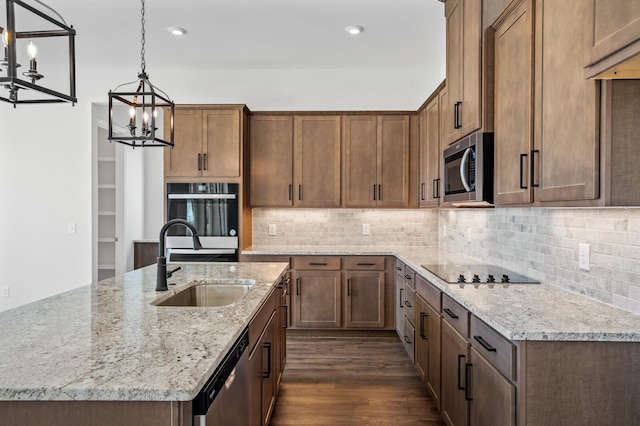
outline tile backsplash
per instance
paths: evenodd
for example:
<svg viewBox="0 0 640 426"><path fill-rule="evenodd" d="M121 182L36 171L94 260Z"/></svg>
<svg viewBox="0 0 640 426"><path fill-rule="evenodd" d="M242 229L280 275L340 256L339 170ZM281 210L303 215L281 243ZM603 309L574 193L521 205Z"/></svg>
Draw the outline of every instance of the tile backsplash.
<svg viewBox="0 0 640 426"><path fill-rule="evenodd" d="M433 211L425 210L340 209L253 209L253 244L281 246L289 245L332 246L338 245L405 246L438 246L438 216ZM276 224L276 236L268 236L268 224ZM370 224L370 235L362 235L362 224Z"/></svg>
<svg viewBox="0 0 640 426"><path fill-rule="evenodd" d="M343 209L253 209L253 244L281 246L288 245L330 246L341 245L403 246L437 246L517 271L555 286L596 299L625 310L640 314L640 208L497 208L493 209L393 210ZM590 244L590 271L583 271L578 268L578 247L580 243ZM362 224L370 224L371 235L362 236ZM276 236L268 236L268 224L276 224Z"/></svg>

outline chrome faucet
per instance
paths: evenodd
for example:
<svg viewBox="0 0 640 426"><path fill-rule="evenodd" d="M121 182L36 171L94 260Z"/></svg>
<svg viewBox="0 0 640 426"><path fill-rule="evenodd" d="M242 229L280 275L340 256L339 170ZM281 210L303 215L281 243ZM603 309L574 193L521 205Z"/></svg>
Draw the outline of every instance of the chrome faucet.
<svg viewBox="0 0 640 426"><path fill-rule="evenodd" d="M196 229L192 224L182 219L173 219L169 221L161 228L159 236L159 255L157 259L157 274L156 291L168 291L167 280L167 272L165 252L165 241L166 233L170 227L180 224L186 227L191 231L193 242L193 246L194 250L198 250L202 248Z"/></svg>

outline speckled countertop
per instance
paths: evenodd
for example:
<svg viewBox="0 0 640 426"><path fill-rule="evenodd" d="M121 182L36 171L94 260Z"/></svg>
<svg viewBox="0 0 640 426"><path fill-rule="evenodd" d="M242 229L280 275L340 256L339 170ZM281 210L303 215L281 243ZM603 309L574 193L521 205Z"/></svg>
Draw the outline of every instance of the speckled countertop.
<svg viewBox="0 0 640 426"><path fill-rule="evenodd" d="M194 398L257 311L288 265L281 263L208 263L185 265L169 279L170 291L164 294L155 292L156 269L154 265L0 313L0 400L109 400L188 401ZM199 281L222 283L226 280L247 280L256 280L250 291L232 305L210 308L153 306L151 302Z"/></svg>
<svg viewBox="0 0 640 426"><path fill-rule="evenodd" d="M640 342L640 316L556 287L551 283L510 285L506 289L499 284L493 287L465 285L462 289L458 284L448 284L422 267L423 264L481 264L478 260L434 247L392 247L324 246L310 247L254 246L242 251L247 255L394 255L486 323L511 340L617 341Z"/></svg>

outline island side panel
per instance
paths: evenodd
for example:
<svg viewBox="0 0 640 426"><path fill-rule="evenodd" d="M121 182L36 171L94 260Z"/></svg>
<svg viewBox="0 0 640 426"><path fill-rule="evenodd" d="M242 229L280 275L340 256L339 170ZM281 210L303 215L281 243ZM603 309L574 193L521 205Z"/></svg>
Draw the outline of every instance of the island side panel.
<svg viewBox="0 0 640 426"><path fill-rule="evenodd" d="M5 421L12 426L102 426L125 425L148 426L193 426L192 402L158 402L136 401L0 401L0 423Z"/></svg>
<svg viewBox="0 0 640 426"><path fill-rule="evenodd" d="M518 386L518 425L563 424L597 425L606 424L635 424L640 416L640 379L640 343L630 342L527 341L522 343L522 361L526 366L521 370L524 375Z"/></svg>

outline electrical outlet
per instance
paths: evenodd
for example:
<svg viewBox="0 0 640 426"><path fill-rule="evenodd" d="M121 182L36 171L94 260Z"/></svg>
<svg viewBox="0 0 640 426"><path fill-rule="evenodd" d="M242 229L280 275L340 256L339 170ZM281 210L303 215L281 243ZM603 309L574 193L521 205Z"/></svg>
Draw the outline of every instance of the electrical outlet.
<svg viewBox="0 0 640 426"><path fill-rule="evenodd" d="M446 225L443 225L442 232L442 236L443 238L447 236L447 229Z"/></svg>
<svg viewBox="0 0 640 426"><path fill-rule="evenodd" d="M370 235L370 224L362 224L362 235Z"/></svg>
<svg viewBox="0 0 640 426"><path fill-rule="evenodd" d="M10 287L8 286L0 286L0 297L5 298L11 297L10 296Z"/></svg>
<svg viewBox="0 0 640 426"><path fill-rule="evenodd" d="M581 243L578 247L578 260L579 264L578 265L579 269L586 271L590 271L590 245Z"/></svg>
<svg viewBox="0 0 640 426"><path fill-rule="evenodd" d="M276 236L277 234L276 224L269 224L268 227L268 235L271 236Z"/></svg>
<svg viewBox="0 0 640 426"><path fill-rule="evenodd" d="M471 243L472 239L472 228L468 227L470 228L467 228L467 243Z"/></svg>
<svg viewBox="0 0 640 426"><path fill-rule="evenodd" d="M67 228L68 234L76 234L76 223L72 222L71 222L67 224Z"/></svg>

